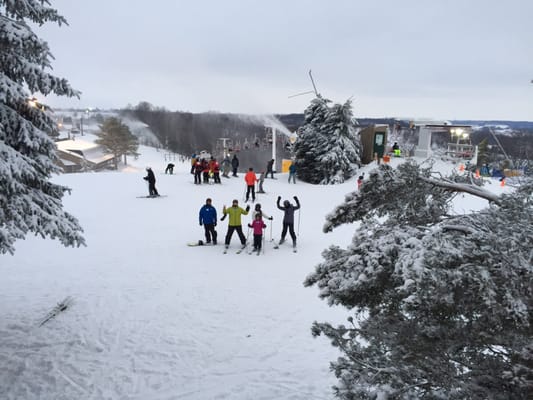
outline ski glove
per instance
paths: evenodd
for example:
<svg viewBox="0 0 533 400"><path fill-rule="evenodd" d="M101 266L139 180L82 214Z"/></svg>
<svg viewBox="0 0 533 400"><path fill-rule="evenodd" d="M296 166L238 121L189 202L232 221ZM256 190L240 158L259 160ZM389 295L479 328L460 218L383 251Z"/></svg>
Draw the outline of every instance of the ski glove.
<svg viewBox="0 0 533 400"><path fill-rule="evenodd" d="M298 201L298 200L297 196L295 196L292 198L296 201Z"/></svg>
<svg viewBox="0 0 533 400"><path fill-rule="evenodd" d="M272 221L273 219L272 215L271 217L267 218Z"/></svg>
<svg viewBox="0 0 533 400"><path fill-rule="evenodd" d="M204 224L201 222L198 224L201 226Z"/></svg>
<svg viewBox="0 0 533 400"><path fill-rule="evenodd" d="M281 200L281 196L278 196L277 201L278 202L282 201Z"/></svg>
<svg viewBox="0 0 533 400"><path fill-rule="evenodd" d="M250 210L250 206L248 205L247 204L246 211L248 212Z"/></svg>

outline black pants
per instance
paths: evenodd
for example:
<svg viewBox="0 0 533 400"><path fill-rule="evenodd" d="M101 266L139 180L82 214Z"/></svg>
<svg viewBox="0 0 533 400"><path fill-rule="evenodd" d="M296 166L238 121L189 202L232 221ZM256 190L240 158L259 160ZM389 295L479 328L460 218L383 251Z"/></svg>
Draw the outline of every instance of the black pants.
<svg viewBox="0 0 533 400"><path fill-rule="evenodd" d="M194 176L195 180L194 184L201 184L201 171L199 172L195 172Z"/></svg>
<svg viewBox="0 0 533 400"><path fill-rule="evenodd" d="M209 183L209 172L203 172L203 182L205 183Z"/></svg>
<svg viewBox="0 0 533 400"><path fill-rule="evenodd" d="M257 234L259 235L254 234L253 246L254 250L261 250L262 246L262 242L263 236L262 234Z"/></svg>
<svg viewBox="0 0 533 400"><path fill-rule="evenodd" d="M287 230L289 230L290 235L294 243L295 241L296 243L296 235L294 231L294 224L292 223L285 223L284 221L281 237L281 239L284 240L287 233Z"/></svg>
<svg viewBox="0 0 533 400"><path fill-rule="evenodd" d="M211 239L215 245L217 242L217 233L215 229L215 225L213 224L204 224L206 243L210 243Z"/></svg>
<svg viewBox="0 0 533 400"><path fill-rule="evenodd" d="M233 172L233 176L235 177L239 176L237 174L237 171L238 167L234 167L232 168Z"/></svg>
<svg viewBox="0 0 533 400"><path fill-rule="evenodd" d="M225 239L225 245L229 245L234 231L236 231L238 235L242 245L246 245L246 239L244 233L243 235L242 226L240 225L238 226L228 226L228 230Z"/></svg>
<svg viewBox="0 0 533 400"><path fill-rule="evenodd" d="M273 170L269 170L266 172L266 176L267 178L270 173L272 179L274 179L274 174Z"/></svg>
<svg viewBox="0 0 533 400"><path fill-rule="evenodd" d="M255 185L248 185L247 188L246 197L246 201L248 201L250 193L251 193L252 197L252 200L255 201Z"/></svg>
<svg viewBox="0 0 533 400"><path fill-rule="evenodd" d="M221 183L220 176L219 172L214 172L214 182L217 183Z"/></svg>
<svg viewBox="0 0 533 400"><path fill-rule="evenodd" d="M158 192L155 187L155 182L149 182L149 195L152 196L158 196Z"/></svg>

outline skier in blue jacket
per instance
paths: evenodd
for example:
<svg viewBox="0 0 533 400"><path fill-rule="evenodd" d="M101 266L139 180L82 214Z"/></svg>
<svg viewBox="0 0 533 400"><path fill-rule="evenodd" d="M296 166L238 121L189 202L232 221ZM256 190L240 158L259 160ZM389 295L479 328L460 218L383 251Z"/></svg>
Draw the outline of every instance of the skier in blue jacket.
<svg viewBox="0 0 533 400"><path fill-rule="evenodd" d="M212 206L212 202L211 198L206 198L206 204L202 206L199 212L199 222L200 226L204 226L206 242L208 244L212 241L213 245L217 245L217 233L215 229L217 222L217 214L216 209Z"/></svg>

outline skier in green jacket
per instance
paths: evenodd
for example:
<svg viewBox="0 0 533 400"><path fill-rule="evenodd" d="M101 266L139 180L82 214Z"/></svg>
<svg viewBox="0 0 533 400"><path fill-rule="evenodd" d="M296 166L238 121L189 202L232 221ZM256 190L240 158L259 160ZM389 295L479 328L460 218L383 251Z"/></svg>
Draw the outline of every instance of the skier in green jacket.
<svg viewBox="0 0 533 400"><path fill-rule="evenodd" d="M232 202L232 206L228 208L224 205L223 210L224 217L223 215L222 220L227 216L229 216L228 230L225 239L225 245L226 249L228 248L234 231L237 231L240 240L243 248L246 247L246 239L244 235L242 230L241 215L247 215L249 211L250 207L249 205L244 209L238 206L238 200L234 199Z"/></svg>

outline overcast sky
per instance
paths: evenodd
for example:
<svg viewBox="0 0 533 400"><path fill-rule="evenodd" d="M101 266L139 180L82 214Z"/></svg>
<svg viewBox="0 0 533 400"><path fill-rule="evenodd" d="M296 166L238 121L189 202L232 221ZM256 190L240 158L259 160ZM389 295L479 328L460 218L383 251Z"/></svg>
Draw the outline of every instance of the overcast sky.
<svg viewBox="0 0 533 400"><path fill-rule="evenodd" d="M289 96L314 89L307 73L311 69L319 93L338 104L352 98L355 117L403 117L408 118L533 120L533 0L336 0L320 1L288 0L207 0L203 1L155 0L93 0L89 1L51 0L52 4L69 21L69 26L45 25L35 31L49 43L54 58L53 73L68 79L72 86L82 92L81 101L50 97L45 101L55 107L83 107L120 108L143 101L172 110L197 112L212 111L259 114L303 112L312 98L311 94L289 98Z"/></svg>

